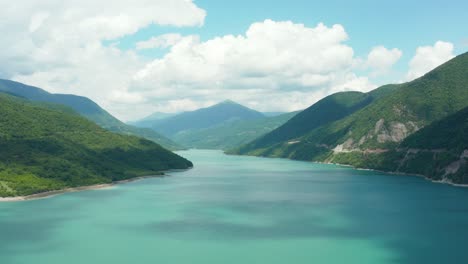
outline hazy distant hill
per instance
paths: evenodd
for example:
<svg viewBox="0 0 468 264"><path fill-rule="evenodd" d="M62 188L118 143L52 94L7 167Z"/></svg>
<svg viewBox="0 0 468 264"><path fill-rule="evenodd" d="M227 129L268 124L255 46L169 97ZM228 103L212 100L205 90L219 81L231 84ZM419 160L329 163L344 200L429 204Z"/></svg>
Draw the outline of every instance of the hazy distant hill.
<svg viewBox="0 0 468 264"><path fill-rule="evenodd" d="M289 113L285 112L262 112L263 115L267 117L273 117L282 115L287 114Z"/></svg>
<svg viewBox="0 0 468 264"><path fill-rule="evenodd" d="M127 125L111 115L90 99L81 96L60 94L53 94L49 93L44 90L39 88L8 80L4 80L0 79L0 92L4 92L10 94L26 98L33 101L54 103L58 104L62 104L70 107L83 116L96 123L102 127L110 131L125 134L140 136L153 141L169 149L180 149L181 147L172 141L150 129L139 128Z"/></svg>
<svg viewBox="0 0 468 264"><path fill-rule="evenodd" d="M152 128L158 132L169 137L174 137L178 132L187 131L208 128L227 122L232 122L240 120L252 120L264 118L265 116L261 113L236 103L228 100L213 106L189 112L185 112L165 119L152 125Z"/></svg>
<svg viewBox="0 0 468 264"><path fill-rule="evenodd" d="M150 141L141 138L113 133L106 130L79 115L72 110L63 106L49 103L38 103L18 97L0 93L0 197L26 195L53 190L122 180L144 175L154 175L168 169L184 169L192 166L191 162L173 153Z"/></svg>
<svg viewBox="0 0 468 264"><path fill-rule="evenodd" d="M163 120L174 116L178 114L175 113L156 112L146 117L136 121L132 121L128 122L127 123L134 126L145 128L149 128L154 125Z"/></svg>
<svg viewBox="0 0 468 264"><path fill-rule="evenodd" d="M378 169L389 171L414 172L410 167L401 165L407 154L411 152L403 142L409 136L422 128L468 107L468 52L444 64L418 79L408 83L383 87L367 95L378 94L377 98L369 101L357 100L359 107L350 111L337 111L341 114L333 116L326 114L330 111L319 111L325 99L308 109L316 108L316 113L306 117L304 113L313 113L307 110L289 121L283 126L259 139L231 152L243 154L282 157L305 160L334 162L354 165L358 167ZM433 164L421 164L421 166L432 168L422 174L431 177L442 177L446 180L457 182L466 182L465 178L456 176L456 173L438 174L446 168L435 171ZM431 150L434 156L439 150L430 149L432 145L422 146ZM453 126L459 125L456 121Z"/></svg>
<svg viewBox="0 0 468 264"><path fill-rule="evenodd" d="M175 135L173 139L183 145L191 148L214 149L222 149L224 150L240 146L251 141L256 138L271 131L280 126L295 116L298 112L284 114L270 117L265 117L252 120L241 120L230 122L225 122L219 125L212 127L203 129L183 131Z"/></svg>

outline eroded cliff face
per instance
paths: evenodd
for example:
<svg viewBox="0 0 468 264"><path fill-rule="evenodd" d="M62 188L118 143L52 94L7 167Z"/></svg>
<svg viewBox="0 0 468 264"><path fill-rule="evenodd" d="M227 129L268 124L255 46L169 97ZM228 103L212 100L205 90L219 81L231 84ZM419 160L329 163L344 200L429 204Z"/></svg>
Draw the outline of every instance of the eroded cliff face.
<svg viewBox="0 0 468 264"><path fill-rule="evenodd" d="M388 122L382 118L376 122L374 127L358 140L353 139L352 131L349 132L346 140L342 143L335 146L325 146L331 153L324 162L348 164L358 167L376 169L399 173L410 173L423 175L433 180L451 183L464 184L468 184L468 149L458 152L446 149L416 148L408 148L398 147L406 138L421 129L416 123L411 121L405 122Z"/></svg>
<svg viewBox="0 0 468 264"><path fill-rule="evenodd" d="M365 147L370 141L374 141L375 143L384 145L386 143L399 143L401 142L410 135L419 130L418 126L415 122L409 121L405 123L399 122L386 122L385 119L381 119L376 122L374 129L369 131L365 136L363 136L357 141L352 138L352 130L349 134L349 138L343 143L338 145L333 148L333 152L337 153L359 151L368 152L381 151L384 147L371 148Z"/></svg>

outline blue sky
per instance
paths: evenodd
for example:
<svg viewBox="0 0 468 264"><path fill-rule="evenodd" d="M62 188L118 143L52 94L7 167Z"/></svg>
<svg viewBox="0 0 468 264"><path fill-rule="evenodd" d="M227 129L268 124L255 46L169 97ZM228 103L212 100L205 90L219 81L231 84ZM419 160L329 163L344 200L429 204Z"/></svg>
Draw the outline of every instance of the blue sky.
<svg viewBox="0 0 468 264"><path fill-rule="evenodd" d="M258 0L253 1L243 0L230 1L208 0L195 0L196 4L207 11L207 15L204 25L200 27L167 27L152 25L141 30L135 34L118 39L121 49L129 49L134 48L135 43L160 34L177 32L185 35L192 34L200 35L203 41L218 36L232 34L236 35L244 33L252 23L270 19L277 21L291 21L313 27L321 22L329 26L336 24L343 25L350 37L348 44L354 48L356 55L365 56L373 46L382 45L392 48L396 47L402 50L404 54L399 64L407 64L417 47L425 45L431 45L439 40L449 41L455 44L455 53L459 54L468 50L468 1L404 1L400 0L388 1L339 1L335 0L321 1L299 0L278 1ZM161 52L154 50L141 52L149 56L160 56Z"/></svg>
<svg viewBox="0 0 468 264"><path fill-rule="evenodd" d="M210 0L112 0L84 0L78 1L42 0L9 2L0 11L0 16L5 23L0 23L0 34L7 36L0 44L0 78L11 79L40 87L52 92L87 96L121 119L133 120L149 115L153 112L181 112L208 106L229 99L261 111L290 111L302 109L335 92L352 90L366 92L383 84L410 81L421 76L439 65L468 50L468 1L372 1L240 0L232 1Z"/></svg>

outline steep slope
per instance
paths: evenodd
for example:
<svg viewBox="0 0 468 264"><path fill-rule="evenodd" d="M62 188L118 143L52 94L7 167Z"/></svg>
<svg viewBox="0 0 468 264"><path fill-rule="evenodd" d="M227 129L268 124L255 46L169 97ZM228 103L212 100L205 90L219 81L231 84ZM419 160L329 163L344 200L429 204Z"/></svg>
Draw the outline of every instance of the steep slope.
<svg viewBox="0 0 468 264"><path fill-rule="evenodd" d="M283 141L261 148L241 147L236 153L267 156L284 157L295 159L334 162L353 165L357 167L379 169L389 171L414 172L403 168L399 162L406 155L405 151L396 151L401 148L402 142L410 135L435 121L440 120L468 106L468 52L444 64L422 77L409 83L398 85L395 90L383 96L361 109L339 120L321 125L305 135ZM424 174L430 176L428 170Z"/></svg>
<svg viewBox="0 0 468 264"><path fill-rule="evenodd" d="M247 153L255 150L267 148L278 143L300 137L323 125L340 119L358 110L363 108L371 103L375 100L395 90L399 86L395 85L386 85L369 93L353 92L342 92L328 96L318 102L295 116L283 125L269 133L240 148L237 152L242 153Z"/></svg>
<svg viewBox="0 0 468 264"><path fill-rule="evenodd" d="M434 123L422 129L405 139L400 146L406 153L405 157L400 162L398 170L413 173L423 174L435 180L448 181L458 183L468 183L468 107L454 114Z"/></svg>
<svg viewBox="0 0 468 264"><path fill-rule="evenodd" d="M158 132L170 137L174 136L178 133L183 131L207 128L212 127L227 122L231 122L239 120L250 120L259 119L265 117L261 113L231 101L226 101L207 108L203 108L195 111L182 113L170 118L165 119L161 122L158 122L151 127Z"/></svg>
<svg viewBox="0 0 468 264"><path fill-rule="evenodd" d="M456 113L433 123L425 127L409 136L396 148L387 149L379 152L367 151L356 151L339 153L331 156L330 161L346 164L351 164L358 167L364 167L394 172L400 172L423 175L433 180L447 182L464 184L468 184L468 107Z"/></svg>
<svg viewBox="0 0 468 264"><path fill-rule="evenodd" d="M8 80L4 80L0 79L0 92L2 92L21 97L34 101L41 102L46 102L65 105L71 108L83 116L110 131L124 134L140 136L153 141L169 149L182 149L179 145L150 129L139 128L127 125L111 115L90 99L81 96L60 94L51 94L39 88Z"/></svg>
<svg viewBox="0 0 468 264"><path fill-rule="evenodd" d="M237 147L249 142L275 129L283 124L300 112L293 112L276 116L250 120L240 120L232 122L226 122L216 126L208 128L195 130L183 131L177 134L173 138L174 140L185 146L193 148L210 149L221 149L225 150Z"/></svg>
<svg viewBox="0 0 468 264"><path fill-rule="evenodd" d="M135 137L112 133L103 129L92 122L80 116L70 109L65 109L61 106L55 106L42 103L36 103L16 97L0 93L0 196L9 196L26 195L69 187L81 186L127 179L139 176L160 174L162 170L173 169L184 169L192 166L191 162L169 151L150 141Z"/></svg>

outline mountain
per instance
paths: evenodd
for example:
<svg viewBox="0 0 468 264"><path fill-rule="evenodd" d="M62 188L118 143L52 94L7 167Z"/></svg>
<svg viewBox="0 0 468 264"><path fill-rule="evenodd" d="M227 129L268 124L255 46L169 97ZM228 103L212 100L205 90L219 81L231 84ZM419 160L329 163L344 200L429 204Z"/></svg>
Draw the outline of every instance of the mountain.
<svg viewBox="0 0 468 264"><path fill-rule="evenodd" d="M252 120L264 118L265 116L259 112L248 108L232 101L228 100L210 107L189 112L185 112L158 122L151 126L154 130L168 137L173 137L178 133L185 131L201 129L212 127L223 123L241 120Z"/></svg>
<svg viewBox="0 0 468 264"><path fill-rule="evenodd" d="M0 197L26 195L65 188L105 183L132 178L145 175L156 175L167 169L185 169L192 166L191 162L163 148L157 144L145 139L110 132L81 116L69 108L49 103L36 103L22 98L0 93L0 160Z"/></svg>
<svg viewBox="0 0 468 264"><path fill-rule="evenodd" d="M468 53L465 53L440 66L422 77L411 82L402 84L382 87L369 94L378 94L377 98L363 107L344 115L343 117L327 118L315 126L309 126L310 130L296 133L298 127L290 127L295 118L278 129L263 137L232 152L232 153L279 157L284 157L303 160L332 162L353 165L357 167L392 171L413 173L414 171L404 166L400 163L410 151L403 143L407 137L428 125L452 115L468 106ZM317 111L317 114L301 120L305 124L315 123L322 118L318 113L326 114L326 111ZM449 173L444 179L458 183L463 181ZM420 174L430 177L436 174L433 169ZM265 138L270 139L265 144ZM423 148L430 148L429 144ZM424 167L430 165L420 164Z"/></svg>
<svg viewBox="0 0 468 264"><path fill-rule="evenodd" d="M281 142L300 137L317 128L325 124L338 120L363 108L371 103L375 100L391 92L396 89L397 85L386 85L369 93L353 92L341 92L328 96L296 115L283 125L267 134L242 147L237 151L244 153L254 150L264 149Z"/></svg>
<svg viewBox="0 0 468 264"><path fill-rule="evenodd" d="M0 92L2 92L28 99L32 101L60 104L70 107L78 113L102 127L110 131L124 134L140 136L153 141L169 149L182 149L179 145L150 129L139 128L127 125L111 115L94 102L88 98L74 95L58 94L51 94L42 89L9 80L4 80L0 79Z"/></svg>
<svg viewBox="0 0 468 264"><path fill-rule="evenodd" d="M191 148L212 149L221 149L225 150L240 146L253 140L256 138L273 130L280 126L296 115L299 112L293 112L271 117L266 117L250 120L239 120L231 122L225 122L212 127L201 129L183 131L176 134L173 139L183 145Z"/></svg>
<svg viewBox="0 0 468 264"><path fill-rule="evenodd" d="M174 116L178 114L175 113L156 112L146 117L139 120L135 121L128 122L128 124L138 127L145 128L149 128L153 125L163 120Z"/></svg>
<svg viewBox="0 0 468 264"><path fill-rule="evenodd" d="M468 107L460 111L428 126L409 136L402 142L401 147L407 150L405 156L401 161L400 166L397 170L426 175L435 180L448 180L457 183L468 183Z"/></svg>

